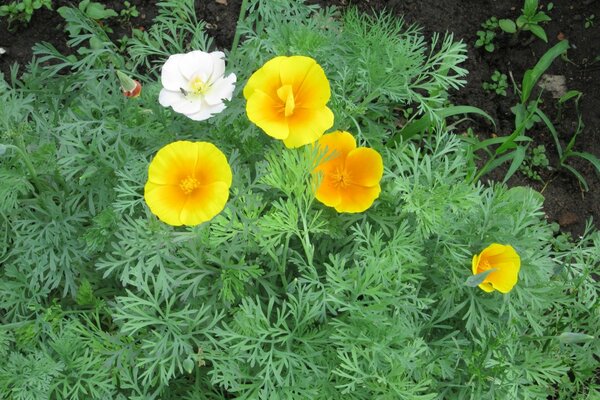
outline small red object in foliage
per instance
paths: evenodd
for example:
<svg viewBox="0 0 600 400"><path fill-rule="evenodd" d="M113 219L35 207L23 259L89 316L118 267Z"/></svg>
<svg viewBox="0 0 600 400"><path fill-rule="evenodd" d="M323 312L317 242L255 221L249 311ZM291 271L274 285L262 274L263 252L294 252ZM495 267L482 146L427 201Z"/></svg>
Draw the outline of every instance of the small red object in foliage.
<svg viewBox="0 0 600 400"><path fill-rule="evenodd" d="M123 93L126 97L133 98L138 97L141 93L142 86L140 82L136 80L134 80L135 84L135 87L131 90L125 90L122 86L121 89Z"/></svg>

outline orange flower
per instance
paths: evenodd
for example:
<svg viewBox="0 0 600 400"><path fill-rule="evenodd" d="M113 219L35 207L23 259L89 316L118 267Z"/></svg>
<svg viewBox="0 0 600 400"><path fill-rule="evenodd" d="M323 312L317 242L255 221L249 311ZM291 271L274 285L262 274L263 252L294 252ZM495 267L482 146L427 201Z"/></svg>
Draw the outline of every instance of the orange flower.
<svg viewBox="0 0 600 400"><path fill-rule="evenodd" d="M479 255L474 255L472 261L472 271L475 276L489 270L494 270L488 274L479 286L483 291L490 292L497 290L503 293L509 293L517 282L521 262L518 254L512 246L493 243L482 251Z"/></svg>
<svg viewBox="0 0 600 400"><path fill-rule="evenodd" d="M287 148L294 148L314 142L328 129L333 125L334 117L332 112L326 105L330 97L330 90L329 83L322 68L312 58L301 56L285 57L281 56L273 58L251 76L243 92L247 101L246 110L249 119L259 127L264 130L266 134L277 139L282 139Z"/></svg>
<svg viewBox="0 0 600 400"><path fill-rule="evenodd" d="M229 191L232 181L232 172L225 156L220 150L211 143L201 142L178 141L167 145L159 150L149 166L148 180L145 186L144 195L145 200L152 213L165 223L175 226L185 225L192 226L209 220L222 211L228 199Z"/></svg>
<svg viewBox="0 0 600 400"><path fill-rule="evenodd" d="M316 191L316 198L327 206L334 207L338 212L357 213L367 210L379 195L381 190L379 183L383 174L383 164L381 155L375 150L364 147L356 148L356 141L349 132L338 131L325 135L318 141L318 145L322 151L327 151L323 162L315 168L314 173L322 173L321 183Z"/></svg>

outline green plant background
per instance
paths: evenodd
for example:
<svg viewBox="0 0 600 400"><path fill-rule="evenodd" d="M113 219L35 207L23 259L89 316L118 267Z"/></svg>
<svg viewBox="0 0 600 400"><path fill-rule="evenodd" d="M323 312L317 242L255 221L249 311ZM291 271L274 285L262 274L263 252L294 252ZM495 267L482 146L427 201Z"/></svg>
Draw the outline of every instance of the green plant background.
<svg viewBox="0 0 600 400"><path fill-rule="evenodd" d="M237 73L238 87L226 111L202 123L191 121L158 105L160 67L171 53L211 49L211 40L194 14L193 1L165 1L153 27L130 41L123 54L97 23L75 8L61 10L78 55L66 57L47 43L36 46L36 58L22 75L16 68L0 84L0 223L0 316L0 354L7 360L0 367L0 398L9 399L484 399L598 399L597 362L600 354L598 288L593 272L600 263L600 236L591 226L577 242L557 236L541 212L543 197L532 189L470 182L477 172L469 145L436 115L447 106L447 93L464 85L466 46L445 34L426 42L419 29L386 15L368 17L353 10L344 15L294 1L250 2L238 28L242 43L228 56L228 71ZM249 75L274 55L310 55L322 65L331 83L335 129L350 130L362 144L378 149L385 161L381 195L372 208L361 214L338 214L314 200L310 177L316 154L308 147L289 151L247 121L241 91ZM227 208L210 222L193 228L172 228L158 221L144 205L143 190L149 161L159 148L175 140L211 141L227 155L235 176ZM513 245L523 259L519 282L511 294L487 293L464 284L471 274L471 257L493 242ZM411 141L396 140L398 114L412 106L411 120L427 115L433 127ZM123 98L113 70L146 71L135 77L144 83L140 99Z"/></svg>

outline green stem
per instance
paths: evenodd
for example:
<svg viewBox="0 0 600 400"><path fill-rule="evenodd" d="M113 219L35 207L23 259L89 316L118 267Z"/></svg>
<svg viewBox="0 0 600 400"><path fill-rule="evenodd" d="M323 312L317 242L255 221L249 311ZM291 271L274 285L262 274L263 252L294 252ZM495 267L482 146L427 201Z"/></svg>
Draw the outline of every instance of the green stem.
<svg viewBox="0 0 600 400"><path fill-rule="evenodd" d="M246 12L248 4L248 0L242 0L242 2L236 27L234 38L232 44L230 55L230 62L234 63L236 55L239 42L241 34L240 33L240 25L246 16Z"/></svg>
<svg viewBox="0 0 600 400"><path fill-rule="evenodd" d="M24 143L20 139L20 146L10 145L9 144L3 145L7 148L11 148L15 150L21 157L23 161L31 176L32 183L33 183L38 193L41 193L41 188L37 173L28 155L24 149Z"/></svg>

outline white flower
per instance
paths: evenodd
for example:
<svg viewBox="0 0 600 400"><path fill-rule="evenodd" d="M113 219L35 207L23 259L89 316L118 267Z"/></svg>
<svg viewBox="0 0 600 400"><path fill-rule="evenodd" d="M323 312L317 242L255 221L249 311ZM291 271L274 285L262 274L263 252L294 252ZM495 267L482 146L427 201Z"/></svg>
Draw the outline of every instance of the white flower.
<svg viewBox="0 0 600 400"><path fill-rule="evenodd" d="M231 100L235 85L236 77L233 73L224 78L225 65L224 53L220 52L207 53L202 51L193 51L188 53L171 55L163 66L161 75L162 89L159 95L159 103L166 107L172 107L174 111L181 113L194 120L201 121L209 118L225 109L224 99Z"/></svg>

